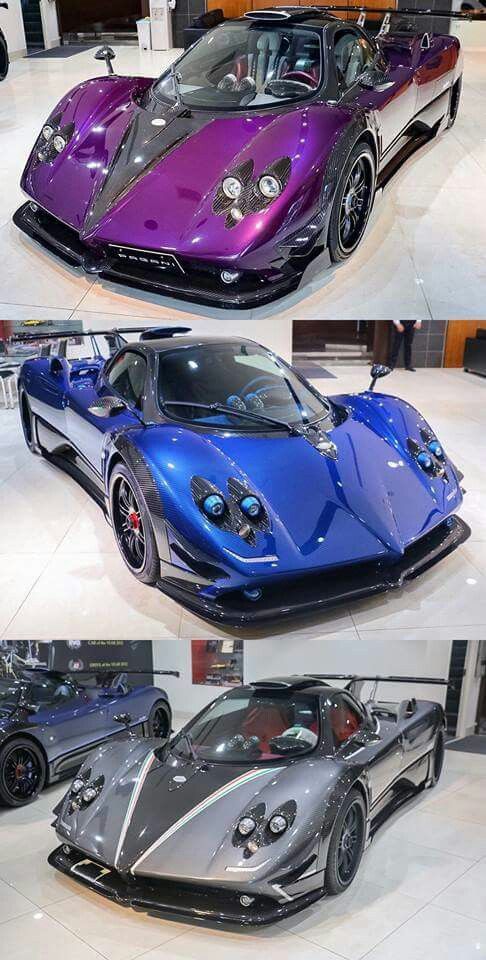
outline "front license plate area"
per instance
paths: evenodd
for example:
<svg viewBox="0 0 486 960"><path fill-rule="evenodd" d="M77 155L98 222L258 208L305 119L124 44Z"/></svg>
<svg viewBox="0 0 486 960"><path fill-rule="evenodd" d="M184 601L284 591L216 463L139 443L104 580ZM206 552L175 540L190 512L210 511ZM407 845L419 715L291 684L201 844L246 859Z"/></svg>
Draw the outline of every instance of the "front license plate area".
<svg viewBox="0 0 486 960"><path fill-rule="evenodd" d="M184 270L176 257L170 253L132 248L119 245L110 245L110 249L114 252L119 260L148 269L158 269L163 271L178 272L183 274Z"/></svg>
<svg viewBox="0 0 486 960"><path fill-rule="evenodd" d="M74 874L91 883L99 882L106 877L111 874L112 871L108 868L87 858L84 858L71 866L71 873Z"/></svg>

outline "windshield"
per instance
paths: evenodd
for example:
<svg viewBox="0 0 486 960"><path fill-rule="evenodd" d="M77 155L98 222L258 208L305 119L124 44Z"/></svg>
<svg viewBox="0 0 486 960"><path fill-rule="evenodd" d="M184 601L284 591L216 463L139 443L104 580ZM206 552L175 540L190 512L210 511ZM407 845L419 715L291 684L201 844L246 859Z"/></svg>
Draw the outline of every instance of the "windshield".
<svg viewBox="0 0 486 960"><path fill-rule="evenodd" d="M288 692L269 695L251 691L238 690L218 699L194 721L186 726L175 739L171 750L178 755L214 762L264 762L310 753L319 741L319 702L316 696Z"/></svg>
<svg viewBox="0 0 486 960"><path fill-rule="evenodd" d="M157 98L171 102L181 100L184 105L191 107L234 110L268 106L272 104L297 101L310 95L321 85L321 40L319 32L285 23L264 23L241 20L228 22L209 32L157 81L153 89Z"/></svg>
<svg viewBox="0 0 486 960"><path fill-rule="evenodd" d="M254 343L231 343L213 343L184 348L161 354L159 362L158 389L159 401L169 416L202 424L240 430L263 431L278 428L278 424L255 420L250 416L245 421L244 411L294 425L302 425L329 415L330 409L325 400L297 377L295 373L268 351ZM198 404L218 404L236 409L237 417L227 413L191 407L191 403Z"/></svg>
<svg viewBox="0 0 486 960"><path fill-rule="evenodd" d="M10 714L16 707L19 700L21 689L21 685L18 680L10 679L0 678L0 715Z"/></svg>

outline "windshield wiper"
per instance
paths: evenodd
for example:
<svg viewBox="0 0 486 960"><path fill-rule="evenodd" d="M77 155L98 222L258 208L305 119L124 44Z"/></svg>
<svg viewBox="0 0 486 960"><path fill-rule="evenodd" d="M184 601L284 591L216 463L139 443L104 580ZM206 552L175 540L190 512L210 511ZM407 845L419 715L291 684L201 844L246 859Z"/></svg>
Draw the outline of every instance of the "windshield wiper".
<svg viewBox="0 0 486 960"><path fill-rule="evenodd" d="M170 74L173 82L175 93L177 107L181 107L182 103L182 98L181 96L179 82L180 84L180 74L177 73L175 69L175 64L172 64L170 70Z"/></svg>
<svg viewBox="0 0 486 960"><path fill-rule="evenodd" d="M258 422L263 422L288 431L290 435L301 436L301 431L298 427L285 421L248 411L243 411L223 404L215 403L201 403L189 401L165 401L162 406L164 408L168 406L187 407L192 407L198 409L205 409L215 413L220 412L228 414L232 416L248 419Z"/></svg>
<svg viewBox="0 0 486 960"><path fill-rule="evenodd" d="M198 756L194 748L193 741L191 736L189 732L182 732L179 739L184 741L188 749L188 751L192 760L198 760Z"/></svg>

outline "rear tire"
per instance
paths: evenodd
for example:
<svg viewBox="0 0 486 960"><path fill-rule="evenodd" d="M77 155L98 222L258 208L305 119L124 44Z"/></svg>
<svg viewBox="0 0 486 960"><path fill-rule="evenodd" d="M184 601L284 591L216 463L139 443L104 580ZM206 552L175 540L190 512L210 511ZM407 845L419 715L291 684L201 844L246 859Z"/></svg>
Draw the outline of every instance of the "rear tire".
<svg viewBox="0 0 486 960"><path fill-rule="evenodd" d="M462 76L460 76L451 89L447 123L445 128L449 129L453 126L456 120L460 103L462 87Z"/></svg>
<svg viewBox="0 0 486 960"><path fill-rule="evenodd" d="M359 867L364 849L366 837L366 807L361 793L357 789L352 789L345 799L337 816L332 833L328 851L325 873L324 890L326 894L336 895L342 892L350 886L354 879Z"/></svg>
<svg viewBox="0 0 486 960"><path fill-rule="evenodd" d="M171 711L166 701L158 699L152 707L148 719L148 726L149 736L162 739L167 740L171 733L172 724Z"/></svg>
<svg viewBox="0 0 486 960"><path fill-rule="evenodd" d="M431 756L429 781L430 787L434 787L439 781L443 768L445 753L445 745L444 732L442 729L438 732L433 752Z"/></svg>
<svg viewBox="0 0 486 960"><path fill-rule="evenodd" d="M20 807L34 801L46 783L46 765L44 757L40 749L34 742L27 738L18 737L10 740L0 749L0 801L10 807Z"/></svg>
<svg viewBox="0 0 486 960"><path fill-rule="evenodd" d="M9 59L7 46L6 41L2 32L0 30L0 82L6 78L9 68Z"/></svg>
<svg viewBox="0 0 486 960"><path fill-rule="evenodd" d="M328 247L332 262L339 262L347 259L357 248L363 237L374 202L376 186L376 164L372 149L365 141L356 144L346 162L335 195L329 224Z"/></svg>
<svg viewBox="0 0 486 960"><path fill-rule="evenodd" d="M155 584L160 575L160 561L156 542L151 521L140 486L134 476L124 463L118 463L114 468L109 481L109 493L110 513L116 540L123 559L132 574L140 581L147 584Z"/></svg>

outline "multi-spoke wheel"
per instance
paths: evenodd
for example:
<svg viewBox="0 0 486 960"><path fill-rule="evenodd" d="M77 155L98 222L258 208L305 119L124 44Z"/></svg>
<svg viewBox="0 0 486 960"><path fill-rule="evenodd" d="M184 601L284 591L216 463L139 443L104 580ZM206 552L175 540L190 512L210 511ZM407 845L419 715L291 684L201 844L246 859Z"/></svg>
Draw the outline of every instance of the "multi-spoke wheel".
<svg viewBox="0 0 486 960"><path fill-rule="evenodd" d="M0 800L9 806L16 807L32 802L44 785L46 776L46 767L43 755L34 742L24 738L16 738L7 742L0 752Z"/></svg>
<svg viewBox="0 0 486 960"><path fill-rule="evenodd" d="M9 59L7 45L5 38L2 32L0 30L0 81L4 79L7 75L9 67Z"/></svg>
<svg viewBox="0 0 486 960"><path fill-rule="evenodd" d="M364 800L359 790L352 789L346 798L336 819L329 846L325 875L325 892L336 895L346 889L352 882L357 872L363 852L366 836L366 814Z"/></svg>
<svg viewBox="0 0 486 960"><path fill-rule="evenodd" d="M113 527L119 549L125 562L133 574L144 583L155 583L159 575L160 565L156 543L149 514L141 491L135 478L124 464L119 463L115 467L110 479L110 508Z"/></svg>
<svg viewBox="0 0 486 960"><path fill-rule="evenodd" d="M155 703L151 709L148 721L149 736L166 740L171 732L171 719L170 708L166 702L160 700Z"/></svg>
<svg viewBox="0 0 486 960"><path fill-rule="evenodd" d="M437 735L434 750L431 757L431 764L429 772L429 782L430 786L435 786L441 775L443 767L445 755L445 745L444 732L441 728Z"/></svg>
<svg viewBox="0 0 486 960"><path fill-rule="evenodd" d="M358 245L364 233L372 207L375 193L375 163L372 150L365 142L356 145L346 163L335 196L330 220L328 242L330 256L333 261L340 261L348 258Z"/></svg>

